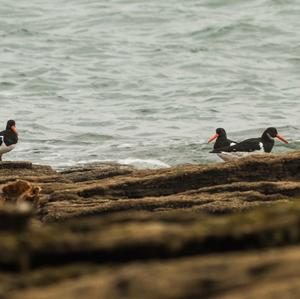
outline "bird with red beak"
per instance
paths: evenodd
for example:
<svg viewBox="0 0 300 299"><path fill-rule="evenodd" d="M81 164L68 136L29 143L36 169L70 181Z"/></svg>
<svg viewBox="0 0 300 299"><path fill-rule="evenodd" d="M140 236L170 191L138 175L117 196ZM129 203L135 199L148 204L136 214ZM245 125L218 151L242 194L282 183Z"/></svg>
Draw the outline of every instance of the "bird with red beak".
<svg viewBox="0 0 300 299"><path fill-rule="evenodd" d="M18 141L18 133L16 127L16 122L13 120L9 120L7 123L6 128L5 130L0 132L0 161L2 161L2 155L14 149Z"/></svg>
<svg viewBox="0 0 300 299"><path fill-rule="evenodd" d="M236 144L237 142L231 140L227 138L227 134L225 130L226 129L221 128L217 128L216 130L216 134L211 137L208 141L208 144L216 139L215 143L214 144L214 149L216 149L232 145Z"/></svg>
<svg viewBox="0 0 300 299"><path fill-rule="evenodd" d="M233 160L242 157L250 153L260 153L258 152L270 153L275 145L274 139L276 138L288 145L288 141L278 133L277 129L273 127L268 127L259 138L253 138L247 139L234 145L215 149L210 153L215 153L222 157L224 161Z"/></svg>

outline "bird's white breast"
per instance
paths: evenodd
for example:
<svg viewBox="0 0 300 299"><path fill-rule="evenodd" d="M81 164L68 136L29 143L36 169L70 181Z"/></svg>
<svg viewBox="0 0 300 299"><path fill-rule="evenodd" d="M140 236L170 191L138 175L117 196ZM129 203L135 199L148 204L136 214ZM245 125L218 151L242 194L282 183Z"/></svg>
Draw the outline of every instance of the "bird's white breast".
<svg viewBox="0 0 300 299"><path fill-rule="evenodd" d="M14 149L16 145L17 144L9 145L11 146L6 146L4 142L3 142L1 146L0 147L0 155L1 155L10 151Z"/></svg>
<svg viewBox="0 0 300 299"><path fill-rule="evenodd" d="M217 154L222 160L226 162L227 161L231 161L235 160L252 155L256 154L265 153L262 151L256 151L252 152L222 152Z"/></svg>

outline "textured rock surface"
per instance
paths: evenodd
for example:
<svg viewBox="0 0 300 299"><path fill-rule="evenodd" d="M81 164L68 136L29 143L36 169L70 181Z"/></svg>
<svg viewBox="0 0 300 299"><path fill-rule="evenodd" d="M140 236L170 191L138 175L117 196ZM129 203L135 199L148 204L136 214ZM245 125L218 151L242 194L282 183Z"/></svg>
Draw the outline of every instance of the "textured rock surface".
<svg viewBox="0 0 300 299"><path fill-rule="evenodd" d="M253 299L262 298L299 298L300 292L299 275L300 247L291 247L278 250L270 250L262 252L230 253L219 255L211 255L207 257L191 257L182 259L163 261L139 262L113 267L92 268L86 264L84 273L79 267L73 268L56 269L57 273L64 270L65 280L52 270L45 272L37 271L26 279L32 284L32 288L17 293L11 298L20 299L43 299L62 298L66 299L83 298L131 298L138 299L143 298L147 299L154 298L176 299L183 298L249 298ZM10 284L16 284L20 281L20 277L14 277Z"/></svg>
<svg viewBox="0 0 300 299"><path fill-rule="evenodd" d="M254 156L230 163L207 165L189 165L167 169L138 171L131 167L113 164L101 164L87 165L58 172L47 166L39 166L26 162L0 162L0 184L13 186L16 180L26 180L30 186L39 186L41 190L36 208L25 205L0 205L0 298L89 298L246 298L279 298L299 298L300 288L297 278L300 274L298 267L300 256L300 158L300 151L283 154ZM4 191L2 197L8 198Z"/></svg>

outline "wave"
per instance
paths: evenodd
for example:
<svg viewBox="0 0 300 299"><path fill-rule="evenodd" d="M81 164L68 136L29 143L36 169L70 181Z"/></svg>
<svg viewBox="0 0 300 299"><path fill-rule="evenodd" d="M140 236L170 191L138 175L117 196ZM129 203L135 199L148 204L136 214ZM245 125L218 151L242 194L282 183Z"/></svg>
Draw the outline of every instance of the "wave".
<svg viewBox="0 0 300 299"><path fill-rule="evenodd" d="M70 167L87 165L92 164L112 164L129 165L133 166L137 169L154 169L167 168L171 167L170 165L164 162L157 159L148 159L130 158L126 158L124 159L115 159L117 160L111 159L100 160L96 159L92 160L88 160L74 161L76 160L63 161L59 162L57 161L54 163L50 163L54 161L51 161L47 160L47 163L53 167L58 170L64 170L69 168Z"/></svg>
<svg viewBox="0 0 300 299"><path fill-rule="evenodd" d="M127 158L125 159L121 159L117 160L117 163L122 164L128 165L132 165L137 168L140 169L150 169L167 168L171 167L170 165L162 161L155 159L145 159L131 158Z"/></svg>

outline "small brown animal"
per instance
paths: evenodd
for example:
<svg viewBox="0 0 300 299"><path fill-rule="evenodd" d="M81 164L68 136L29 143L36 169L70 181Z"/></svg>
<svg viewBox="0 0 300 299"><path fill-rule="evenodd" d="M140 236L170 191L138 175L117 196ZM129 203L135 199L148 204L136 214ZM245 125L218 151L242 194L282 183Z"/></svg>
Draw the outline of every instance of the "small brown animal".
<svg viewBox="0 0 300 299"><path fill-rule="evenodd" d="M25 201L30 202L34 205L38 205L39 194L41 190L41 188L26 181L22 180L17 180L16 182L10 183L6 185L2 188L2 196L6 202L12 202L18 204Z"/></svg>

